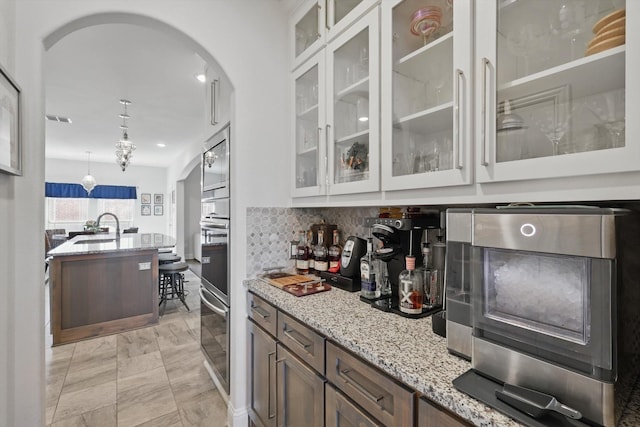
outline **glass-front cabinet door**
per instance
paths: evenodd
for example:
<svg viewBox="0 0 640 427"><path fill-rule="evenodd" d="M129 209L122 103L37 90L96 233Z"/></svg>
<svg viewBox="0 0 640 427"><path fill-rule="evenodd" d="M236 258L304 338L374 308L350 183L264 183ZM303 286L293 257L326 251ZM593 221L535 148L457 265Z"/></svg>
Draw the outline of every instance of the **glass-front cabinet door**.
<svg viewBox="0 0 640 427"><path fill-rule="evenodd" d="M294 197L309 196L324 194L326 190L326 149L324 132L325 126L325 116L324 55L324 51L321 51L293 73L293 102L295 113L293 134L294 138L294 157L292 162L294 182L292 193Z"/></svg>
<svg viewBox="0 0 640 427"><path fill-rule="evenodd" d="M326 10L327 14L326 21L327 24L326 29L328 33L328 41L330 41L348 27L356 19L364 14L370 9L377 4L379 0L326 0L327 5Z"/></svg>
<svg viewBox="0 0 640 427"><path fill-rule="evenodd" d="M330 43L327 48L327 115L326 136L328 141L328 194L338 194L373 191L379 190L379 104L379 10L374 9L346 30Z"/></svg>
<svg viewBox="0 0 640 427"><path fill-rule="evenodd" d="M324 37L324 30L326 26L326 9L324 5L324 0L305 0L298 8L291 18L290 28L293 34L289 37L291 43L292 59L292 68L296 68L322 48L325 42Z"/></svg>
<svg viewBox="0 0 640 427"><path fill-rule="evenodd" d="M395 0L382 3L382 124L382 190L393 190L438 187L472 183L471 129L472 107L472 20L472 0L433 0L427 3L420 0Z"/></svg>
<svg viewBox="0 0 640 427"><path fill-rule="evenodd" d="M638 94L637 74L639 57L637 43L640 31L635 23L640 17L640 2L628 0L495 0L476 7L477 61L476 69L477 87L476 144L477 180L483 182L559 177L639 170L640 142L638 138L639 125L626 117L638 117L638 102L630 102L626 94Z"/></svg>

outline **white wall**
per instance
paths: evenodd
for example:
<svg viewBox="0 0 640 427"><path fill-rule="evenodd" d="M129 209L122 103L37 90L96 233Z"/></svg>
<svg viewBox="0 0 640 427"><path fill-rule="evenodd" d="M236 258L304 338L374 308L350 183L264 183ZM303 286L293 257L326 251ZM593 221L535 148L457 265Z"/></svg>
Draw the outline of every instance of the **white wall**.
<svg viewBox="0 0 640 427"><path fill-rule="evenodd" d="M214 1L186 0L100 0L90 1L58 0L22 0L17 3L15 62L17 79L24 89L24 120L27 162L25 178L16 179L13 187L4 179L0 179L0 195L12 200L2 214L22 237L19 242L12 238L0 240L0 263L7 259L3 254L16 250L21 256L8 255L13 267L5 271L5 279L12 283L11 275L21 274L20 302L43 300L42 278L44 267L34 270L32 261L43 252L42 228L32 224L43 224L44 138L43 39L75 20L96 14L125 12L170 26L209 52L222 67L234 86L235 96L231 109L233 127L232 190L232 212L231 331L232 341L231 418L235 426L246 426L246 297L242 282L245 277L246 211L247 206L284 206L288 204L289 166L283 167L283 159L289 159L289 60L287 52L287 19L279 2L260 0L218 0ZM43 418L43 302L31 310L21 310L19 321L9 327L15 337L19 360L7 360L6 365L21 382L8 388L13 395L8 403L16 413L15 421L5 425L41 425ZM193 166L186 168L200 153L200 142L194 142L167 173L167 190L173 188L173 182L186 177ZM40 396L34 398L34 390L41 390ZM11 212L20 212L20 216L11 217ZM176 194L178 202L185 199ZM4 35L6 30L3 26L0 35ZM246 29L260 29L258 33Z"/></svg>
<svg viewBox="0 0 640 427"><path fill-rule="evenodd" d="M199 223L201 211L200 207L201 203L201 199L200 168L196 166L184 181L184 191L185 195L184 202L184 212L185 210L183 229L184 230L185 242L184 259L194 259L194 239L199 243L200 229ZM194 233L197 238L194 238Z"/></svg>
<svg viewBox="0 0 640 427"><path fill-rule="evenodd" d="M168 228L170 201L170 194L165 194L166 188L166 168L160 168L134 165L130 165L124 173L121 169L114 163L103 163L91 162L91 173L96 179L98 185L120 185L137 187L136 214L133 226L139 227L139 233L166 233ZM87 172L87 162L46 158L45 163L45 182L78 183ZM152 193L152 212L153 210L153 195L158 194L163 194L163 215L142 216L140 207L141 193Z"/></svg>

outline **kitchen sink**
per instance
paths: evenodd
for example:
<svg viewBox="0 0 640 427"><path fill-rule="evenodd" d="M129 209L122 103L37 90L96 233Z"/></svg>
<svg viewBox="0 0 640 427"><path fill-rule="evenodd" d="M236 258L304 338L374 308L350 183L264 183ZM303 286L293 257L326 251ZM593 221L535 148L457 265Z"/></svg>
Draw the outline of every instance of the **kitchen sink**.
<svg viewBox="0 0 640 427"><path fill-rule="evenodd" d="M114 242L117 240L115 239L110 238L108 239L90 239L80 240L74 243L75 244L90 244L105 243L109 243Z"/></svg>

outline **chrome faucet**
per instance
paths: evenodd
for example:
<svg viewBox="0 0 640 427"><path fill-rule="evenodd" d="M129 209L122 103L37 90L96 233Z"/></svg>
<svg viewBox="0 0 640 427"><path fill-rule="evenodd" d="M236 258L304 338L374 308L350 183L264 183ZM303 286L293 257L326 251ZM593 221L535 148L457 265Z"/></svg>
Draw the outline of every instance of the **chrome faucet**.
<svg viewBox="0 0 640 427"><path fill-rule="evenodd" d="M96 223L97 221L96 227L100 227L100 222L103 216L108 215L112 216L115 219L116 223L116 237L119 237L120 233L120 230L119 221L116 215L112 213L108 212L105 212L98 217Z"/></svg>

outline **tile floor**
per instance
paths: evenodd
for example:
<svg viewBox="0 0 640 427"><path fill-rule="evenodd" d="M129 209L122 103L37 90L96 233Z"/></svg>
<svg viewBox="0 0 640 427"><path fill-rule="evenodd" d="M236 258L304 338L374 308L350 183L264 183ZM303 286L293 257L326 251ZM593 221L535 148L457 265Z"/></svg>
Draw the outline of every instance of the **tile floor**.
<svg viewBox="0 0 640 427"><path fill-rule="evenodd" d="M165 313L158 325L118 334L55 347L51 347L52 338L47 323L46 364L46 425L53 427L132 427L136 426L171 427L188 427L193 426L226 427L227 408L204 366L199 344L199 277L187 270L185 288L190 292L186 299L191 313L177 300L168 302Z"/></svg>

